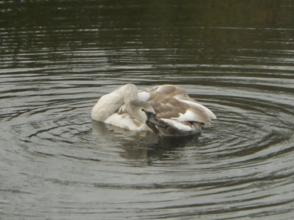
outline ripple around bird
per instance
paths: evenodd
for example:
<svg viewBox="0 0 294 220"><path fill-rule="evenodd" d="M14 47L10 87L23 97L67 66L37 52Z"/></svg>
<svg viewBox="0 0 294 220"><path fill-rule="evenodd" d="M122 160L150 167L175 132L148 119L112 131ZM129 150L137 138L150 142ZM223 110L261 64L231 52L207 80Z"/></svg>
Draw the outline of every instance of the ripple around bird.
<svg viewBox="0 0 294 220"><path fill-rule="evenodd" d="M37 219L45 217L55 219L137 219L190 219L194 217L201 219L289 219L293 216L294 172L293 156L294 152L294 114L293 39L288 37L293 33L293 29L232 27L219 25L201 26L182 26L180 21L176 24L183 35L179 34L175 27L168 29L147 26L144 20L130 27L115 17L117 23L110 23L106 27L91 25L84 21L87 28L82 32L63 14L71 10L64 5L60 15L66 22L64 27L54 23L55 28L29 23L28 27L1 27L1 48L4 52L0 54L0 121L1 125L0 134L0 214L8 219L24 218ZM151 134L129 132L91 121L89 114L92 107L100 96L111 91L118 86L130 82L143 88L159 84L171 83L184 87L191 96L206 105L216 113L218 119L198 137L178 140L160 139ZM93 12L119 10L117 6L110 7L106 2L100 7L85 7ZM225 45L211 45L214 41L214 33ZM133 3L130 10L136 10L142 5ZM167 42L153 41L161 37L166 36ZM244 42L225 43L226 38ZM110 17L102 13L100 18L105 21ZM82 39L83 43L73 36L74 31ZM28 8L18 12L26 15ZM180 44L182 35L186 44ZM114 25L127 26L121 29ZM224 47L230 45L228 52ZM146 33L141 30L141 24ZM131 35L132 41L127 41ZM6 14L12 13L7 9Z"/></svg>

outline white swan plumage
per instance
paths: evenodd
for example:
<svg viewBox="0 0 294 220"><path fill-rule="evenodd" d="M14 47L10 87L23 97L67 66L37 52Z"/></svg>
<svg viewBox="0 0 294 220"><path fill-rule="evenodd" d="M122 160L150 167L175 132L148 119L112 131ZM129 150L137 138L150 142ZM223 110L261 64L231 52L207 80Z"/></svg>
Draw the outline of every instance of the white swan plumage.
<svg viewBox="0 0 294 220"><path fill-rule="evenodd" d="M133 84L127 84L120 87L112 92L101 97L94 106L91 112L91 116L93 120L103 122L118 127L130 130L139 131L151 131L161 136L183 136L197 134L201 133L201 128L217 117L212 111L189 96L184 89L174 85L163 85L157 86L145 91L139 91L137 87Z"/></svg>

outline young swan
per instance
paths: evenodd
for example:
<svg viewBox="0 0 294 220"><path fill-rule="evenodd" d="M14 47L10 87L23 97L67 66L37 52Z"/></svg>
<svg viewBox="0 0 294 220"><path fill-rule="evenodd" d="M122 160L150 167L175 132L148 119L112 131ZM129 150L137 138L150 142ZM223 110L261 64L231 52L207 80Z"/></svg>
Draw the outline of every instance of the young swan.
<svg viewBox="0 0 294 220"><path fill-rule="evenodd" d="M110 93L101 97L92 110L91 116L93 120L99 121L130 130L137 130L135 131L147 130L151 131L160 136L184 136L200 134L202 128L205 124L209 124L212 120L216 118L215 114L209 109L203 105L197 102L188 95L185 90L173 85L163 85L152 88L148 91L139 92L136 86L132 84L127 84Z"/></svg>

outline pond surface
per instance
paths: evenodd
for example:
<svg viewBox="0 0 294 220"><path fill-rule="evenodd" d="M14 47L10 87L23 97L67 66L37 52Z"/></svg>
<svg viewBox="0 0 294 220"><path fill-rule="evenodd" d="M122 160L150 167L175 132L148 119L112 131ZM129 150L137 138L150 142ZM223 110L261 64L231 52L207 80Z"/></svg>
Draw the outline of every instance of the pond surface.
<svg viewBox="0 0 294 220"><path fill-rule="evenodd" d="M208 219L247 219L285 220L294 217L294 9L294 1L289 0L231 1L137 1L133 0L119 1L112 0L98 1L36 1L16 0L0 3L0 210L0 219L94 219ZM205 129L200 137L187 140L161 140L150 134L138 134L114 129L91 121L90 110L100 96L125 83L132 83L144 87L167 83L183 86L194 97L214 111L219 118L212 127Z"/></svg>

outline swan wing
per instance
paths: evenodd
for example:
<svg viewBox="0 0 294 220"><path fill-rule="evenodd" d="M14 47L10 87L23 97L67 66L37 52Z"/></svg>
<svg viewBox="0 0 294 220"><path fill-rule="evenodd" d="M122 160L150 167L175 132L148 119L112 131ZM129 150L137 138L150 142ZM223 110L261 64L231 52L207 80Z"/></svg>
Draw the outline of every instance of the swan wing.
<svg viewBox="0 0 294 220"><path fill-rule="evenodd" d="M170 118L175 119L179 121L195 121L203 123L207 123L216 118L215 114L209 109L203 105L193 99L182 89L176 86L168 85L164 85L156 87L151 90L151 99L150 101L157 115L157 117L166 119Z"/></svg>
<svg viewBox="0 0 294 220"><path fill-rule="evenodd" d="M175 128L181 131L190 132L196 129L194 129L194 128L179 121L171 119L160 119L165 122L166 122L166 123L174 128Z"/></svg>
<svg viewBox="0 0 294 220"><path fill-rule="evenodd" d="M203 117L204 122L206 121L210 121L217 118L216 117L216 116L210 109L203 105L198 102L189 100L179 99L179 101L188 105L190 110L194 112L196 114L198 114Z"/></svg>

